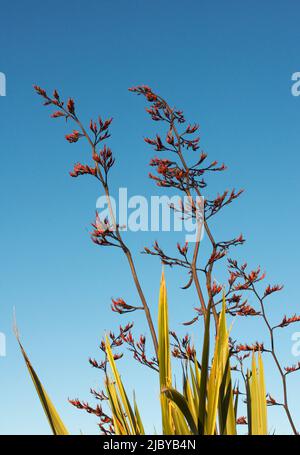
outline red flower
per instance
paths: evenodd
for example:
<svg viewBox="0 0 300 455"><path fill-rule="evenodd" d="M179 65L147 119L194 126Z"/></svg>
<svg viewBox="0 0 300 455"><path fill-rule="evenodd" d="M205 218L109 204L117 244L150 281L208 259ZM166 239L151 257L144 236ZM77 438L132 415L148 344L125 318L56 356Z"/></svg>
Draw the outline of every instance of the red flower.
<svg viewBox="0 0 300 455"><path fill-rule="evenodd" d="M188 249L188 242L184 242L186 243L181 247L179 243L177 243L177 248L180 254L184 256L186 256Z"/></svg>
<svg viewBox="0 0 300 455"><path fill-rule="evenodd" d="M114 118L111 118L107 120L103 123L105 124L103 124L102 120L100 124L101 130L102 132L106 130L107 130L111 123L113 119ZM99 120L101 120L100 118Z"/></svg>
<svg viewBox="0 0 300 455"><path fill-rule="evenodd" d="M211 288L211 292L213 296L214 296L221 292L222 288L222 285L219 285L215 282L213 282L213 284Z"/></svg>
<svg viewBox="0 0 300 455"><path fill-rule="evenodd" d="M70 143L74 143L78 141L80 137L80 135L79 131L75 130L72 131L74 132L70 134L65 136L66 140Z"/></svg>
<svg viewBox="0 0 300 455"><path fill-rule="evenodd" d="M38 95L39 95L45 98L47 97L47 94L45 90L40 87L36 85L34 85L34 88Z"/></svg>
<svg viewBox="0 0 300 455"><path fill-rule="evenodd" d="M172 130L169 130L167 134L166 141L168 144L173 145L174 145L174 138L172 134Z"/></svg>
<svg viewBox="0 0 300 455"><path fill-rule="evenodd" d="M68 101L67 106L67 108L70 114L74 115L75 113L75 104L73 99L71 97Z"/></svg>
<svg viewBox="0 0 300 455"><path fill-rule="evenodd" d="M276 285L272 285L274 286L268 285L266 289L265 288L264 296L267 296L274 292L275 292L279 291L283 289L283 285L278 285L278 284Z"/></svg>
<svg viewBox="0 0 300 455"><path fill-rule="evenodd" d="M269 394L267 394L266 401L267 401L267 405L272 406L276 405L278 404L276 400Z"/></svg>
<svg viewBox="0 0 300 455"><path fill-rule="evenodd" d="M55 112L51 115L51 118L56 118L61 117L66 115L61 111L57 111Z"/></svg>
<svg viewBox="0 0 300 455"><path fill-rule="evenodd" d="M196 124L192 126L190 125L188 125L185 132L187 134L191 134L197 131L199 127L199 126L200 125Z"/></svg>
<svg viewBox="0 0 300 455"><path fill-rule="evenodd" d="M254 308L249 305L244 304L242 305L241 305L237 312L238 315L241 316L256 316L261 314L254 309Z"/></svg>
<svg viewBox="0 0 300 455"><path fill-rule="evenodd" d="M147 137L143 139L145 140L144 141L149 144L152 145L156 145L156 141L151 139Z"/></svg>
<svg viewBox="0 0 300 455"><path fill-rule="evenodd" d="M58 93L56 89L55 89L53 93L53 96L58 102L59 98L60 98Z"/></svg>
<svg viewBox="0 0 300 455"><path fill-rule="evenodd" d="M111 307L112 311L121 314L132 312L138 309L143 309L141 308L136 307L126 304L126 302L122 299L120 298L116 300L112 299L112 303Z"/></svg>
<svg viewBox="0 0 300 455"><path fill-rule="evenodd" d="M247 344L243 345L241 344L236 347L236 351L238 352L245 351L258 351L262 352L265 351L264 344L262 343L256 342L255 344L249 345Z"/></svg>
<svg viewBox="0 0 300 455"><path fill-rule="evenodd" d="M283 369L287 372L285 373L288 374L299 370L300 368L300 363L299 361L297 365L290 366L290 367L288 366Z"/></svg>
<svg viewBox="0 0 300 455"><path fill-rule="evenodd" d="M89 174L94 176L98 175L97 174L96 168L92 168L86 165L83 165L79 163L78 163L74 165L74 169L73 172L70 172L70 176L74 177L78 177L80 175Z"/></svg>
<svg viewBox="0 0 300 455"><path fill-rule="evenodd" d="M284 317L280 324L276 327L282 327L280 328L286 327L290 324L292 323L299 322L300 320L300 316L297 316L295 313L295 315L289 318L288 319L285 315Z"/></svg>
<svg viewBox="0 0 300 455"><path fill-rule="evenodd" d="M97 134L98 128L96 122L92 122L94 121L92 119L90 122L90 130L95 134Z"/></svg>
<svg viewBox="0 0 300 455"><path fill-rule="evenodd" d="M242 416L238 418L237 417L236 424L243 425L247 425L247 420L245 416Z"/></svg>
<svg viewBox="0 0 300 455"><path fill-rule="evenodd" d="M157 96L151 92L148 92L146 95L147 100L151 102L155 101L157 100Z"/></svg>

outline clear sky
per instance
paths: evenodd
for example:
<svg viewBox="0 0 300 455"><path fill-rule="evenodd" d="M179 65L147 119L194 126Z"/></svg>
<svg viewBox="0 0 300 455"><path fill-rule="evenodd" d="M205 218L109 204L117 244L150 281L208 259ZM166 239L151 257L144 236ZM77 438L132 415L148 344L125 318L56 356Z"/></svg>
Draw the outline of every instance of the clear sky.
<svg viewBox="0 0 300 455"><path fill-rule="evenodd" d="M133 318L124 316L120 318L110 311L110 298L119 296L136 303L137 298L124 258L116 251L95 247L88 236L99 188L88 178L72 179L67 175L74 163L84 157L88 150L85 146L71 146L63 138L70 130L61 120L49 120L49 110L43 107L31 88L35 83L50 90L57 87L65 97L73 95L85 121L98 114L114 117L111 145L118 160L112 175L114 192L119 186L127 187L129 195L140 194L148 196L159 193L147 176L151 152L142 137L154 135L155 126L145 114L144 101L129 93L126 88L138 84L147 84L185 111L187 119L201 124L201 145L211 158L226 162L229 170L221 177L211 179L210 195L225 188L245 188L245 195L223 213L213 228L217 238L224 239L243 232L248 242L236 252L238 257L267 271L267 281L285 283L285 290L267 306L275 323L284 315L299 312L299 197L300 99L291 95L291 74L300 70L299 37L300 5L295 1L221 0L184 2L176 0L129 1L77 0L42 2L2 1L0 37L0 69L7 77L7 96L0 99L1 194L0 331L6 334L7 356L0 359L0 434L28 433L39 434L48 433L49 429L12 333L12 313L15 306L23 341L33 364L71 432L97 433L96 419L71 407L66 398L90 399L89 388L101 384L102 374L91 368L87 360L90 355L101 358L97 348L103 332ZM160 262L139 254L140 250L158 237L170 250L180 236L151 233L128 234L127 239L134 251L143 286L152 308L156 309L160 272ZM129 388L135 388L149 432L160 425L155 403L157 396L156 377L130 360L129 356L118 363ZM171 326L184 336L186 330L179 323L193 317L192 307L197 303L192 293L178 290L186 278L179 271L167 270L171 319ZM263 341L264 335L257 320L235 321L233 336L243 341ZM291 354L291 335L300 328L295 326L279 333L279 349L285 365L300 361ZM300 430L299 393L299 375L295 374L290 377L291 407ZM288 431L285 417L276 409L270 409L270 430ZM267 389L280 399L278 378L267 361ZM141 316L137 318L137 333L144 331L144 320Z"/></svg>

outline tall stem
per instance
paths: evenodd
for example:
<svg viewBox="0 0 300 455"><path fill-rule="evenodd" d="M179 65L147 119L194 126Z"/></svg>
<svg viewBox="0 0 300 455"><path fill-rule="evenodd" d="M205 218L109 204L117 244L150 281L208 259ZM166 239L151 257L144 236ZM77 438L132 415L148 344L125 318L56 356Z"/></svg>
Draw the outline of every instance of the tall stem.
<svg viewBox="0 0 300 455"><path fill-rule="evenodd" d="M156 356L158 359L158 343L156 333L153 322L150 310L147 304L147 302L139 281L134 263L131 253L129 249L123 240L118 226L116 222L115 215L113 211L110 197L109 188L105 179L104 179L99 166L97 162L96 168L97 166L98 175L105 192L106 198L113 228L119 241L121 247L128 261L132 276L146 316L147 321L151 335ZM89 136L79 119L76 116L74 119L79 126L82 132L88 141L91 146L93 154L96 152L95 145Z"/></svg>
<svg viewBox="0 0 300 455"><path fill-rule="evenodd" d="M201 305L202 311L205 318L206 315L206 306L198 276L197 269L197 261L199 252L200 244L200 238L202 230L202 220L199 221L197 215L197 207L196 210L197 230L196 241L194 251L193 258L191 266L192 274L196 289ZM178 144L178 155L182 164L184 168L187 173L189 172L189 168L183 156L181 145L181 137L174 123L174 115L172 110L168 104L164 99L160 98L165 105L169 113L172 120L170 124L173 131L176 137ZM211 264L209 273L207 275L206 279L208 295L209 295L209 302L214 317L216 330L218 326L218 315L215 307L213 304L213 297L211 291L212 280L211 275L213 264ZM205 219L205 215L203 212L204 226L213 247L213 251L217 250L216 249L216 244L210 231ZM194 206L194 202L191 195L191 194L188 188L185 193L188 195L192 208ZM198 197L201 198L202 196L198 188L196 186L195 190Z"/></svg>

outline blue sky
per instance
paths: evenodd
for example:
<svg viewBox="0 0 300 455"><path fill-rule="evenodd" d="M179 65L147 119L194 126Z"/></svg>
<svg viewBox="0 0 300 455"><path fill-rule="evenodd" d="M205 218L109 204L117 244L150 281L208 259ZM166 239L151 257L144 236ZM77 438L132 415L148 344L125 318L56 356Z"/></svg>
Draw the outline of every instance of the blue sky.
<svg viewBox="0 0 300 455"><path fill-rule="evenodd" d="M117 160L112 179L113 192L120 186L127 187L129 195L140 194L147 196L160 193L147 178L149 160L152 155L142 137L154 135L155 126L144 113L144 102L126 91L132 85L147 84L185 111L188 120L201 123L201 147L214 159L225 161L229 170L218 178L211 178L208 192L213 195L225 188L245 188L245 195L227 210L212 226L217 238L227 238L243 232L249 242L235 253L255 267L259 263L267 272L267 281L285 283L285 290L269 304L268 309L275 323L284 315L299 312L298 275L300 104L300 99L291 95L291 74L300 70L299 49L299 5L292 1L179 1L78 1L52 2L48 6L37 1L4 2L1 9L1 38L0 69L7 77L7 97L0 97L1 197L0 328L7 338L7 356L0 359L1 382L0 393L0 434L45 434L49 429L12 333L12 311L15 306L24 344L37 371L71 432L97 433L96 420L72 408L67 402L67 397L89 399L89 388L101 384L102 376L87 363L88 356L98 356L97 346L104 331L132 319L124 316L120 319L109 310L110 297L122 296L126 301L137 299L124 258L116 251L98 248L88 239L89 224L93 218L99 187L89 179L70 179L68 173L75 161L83 159L89 150L83 146L71 146L63 138L70 129L62 121L49 119L49 111L42 107L32 88L34 82L50 90L57 87L65 97L74 96L84 121L99 114L114 117L111 144ZM178 234L137 233L126 236L135 254L144 289L154 313L157 303L160 267L157 260L139 255L140 250L158 237L170 249L176 244ZM129 388L135 388L149 432L158 421L156 377L130 360L122 360L119 364ZM196 303L193 293L180 291L179 286L185 279L181 272L167 270L172 327L184 335L185 329L179 323L193 316L192 308ZM242 341L264 340L258 320L235 321L233 334ZM295 326L279 333L279 350L285 365L300 360L291 355L291 334L300 329ZM300 415L295 397L299 389L299 374L290 378L291 407L294 412L296 424L300 429ZM270 409L270 429L289 430L284 416L277 410ZM276 377L267 361L268 389L275 396L280 396ZM144 320L141 315L137 319L137 333L144 331Z"/></svg>

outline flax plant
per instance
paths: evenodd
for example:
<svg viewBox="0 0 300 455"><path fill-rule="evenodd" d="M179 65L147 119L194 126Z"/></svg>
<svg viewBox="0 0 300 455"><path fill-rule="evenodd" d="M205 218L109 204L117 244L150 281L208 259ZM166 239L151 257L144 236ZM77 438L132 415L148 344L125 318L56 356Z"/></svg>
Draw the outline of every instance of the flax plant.
<svg viewBox="0 0 300 455"><path fill-rule="evenodd" d="M248 435L268 434L267 407L280 406L285 413L293 433L297 434L288 399L287 376L299 370L300 364L282 367L276 351L275 334L279 329L300 321L300 315L286 316L274 327L270 322L264 301L282 289L281 285L268 285L261 290L265 275L259 267L249 270L246 263L240 264L229 256L230 250L245 243L242 233L224 241L214 236L213 221L225 207L230 205L242 194L243 190L227 190L213 198L206 197L207 176L225 171L227 167L214 161L207 162L207 154L199 150L198 124L187 123L182 111L173 107L161 96L143 84L128 90L145 98L147 103L146 112L154 122L159 122L166 127L165 132L144 139L158 154L163 153L163 157L155 156L149 163L154 171L148 175L161 189L174 189L185 198L183 203L170 207L184 219L193 219L196 223L196 239L192 244L178 242L174 252L168 252L156 241L151 248L145 246L144 254L157 257L164 266L179 267L188 275L183 290L194 286L199 303L192 320L182 322L186 327L196 324L203 337L203 344L196 349L189 334L183 337L169 328L168 304L165 277L163 272L160 287L157 325L153 321L151 311L139 280L132 252L124 239L125 235L114 214L110 198L110 174L116 160L106 142L110 136L111 118L104 120L100 117L86 126L81 122L73 97L64 102L56 89L51 97L43 88L35 86L36 93L44 99L44 104L55 109L51 116L74 123L74 130L65 136L70 145L84 139L89 144L91 162L87 164L76 163L70 174L72 178L86 174L99 181L101 190L105 194L110 216L102 220L97 212L91 237L95 245L119 248L125 254L141 305L132 305L120 298L112 300L111 308L116 313L123 314L144 311L153 346L146 347L146 335L135 336L132 322L120 327L118 333L111 332L101 341L100 348L104 356L103 360L90 359L90 364L104 373L104 390L91 390L92 395L102 404L95 407L77 399L69 401L75 406L99 417L99 426L102 434L144 434L144 427L136 398L130 399L132 391L126 391L117 364L123 353L118 350L127 347L135 360L152 371L160 385L160 402L163 434L236 435L238 425L243 425ZM257 341L239 343L232 339L227 327L227 318L261 318L265 325L268 339L264 344ZM273 398L266 390L263 362L263 355L271 355L282 383L282 399ZM181 388L172 381L172 358L181 362L184 374ZM229 276L220 284L214 278L217 274L216 265L222 265L226 259L225 269ZM211 248L208 258L201 251L202 233L204 229ZM239 409L245 409L244 415L238 415ZM43 393L39 396L44 403Z"/></svg>

